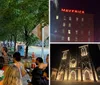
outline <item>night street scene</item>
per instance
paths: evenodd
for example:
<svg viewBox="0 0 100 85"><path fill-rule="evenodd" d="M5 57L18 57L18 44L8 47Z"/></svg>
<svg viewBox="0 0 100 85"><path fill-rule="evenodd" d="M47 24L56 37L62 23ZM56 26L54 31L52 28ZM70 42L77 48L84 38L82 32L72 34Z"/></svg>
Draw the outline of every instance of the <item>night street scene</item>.
<svg viewBox="0 0 100 85"><path fill-rule="evenodd" d="M51 64L51 73L50 71L51 79L51 85L90 85L88 84L93 85L100 85L100 62L99 58L100 54L100 45L98 44L51 44L50 46L51 50L50 48Z"/></svg>
<svg viewBox="0 0 100 85"><path fill-rule="evenodd" d="M100 4L99 0L50 0L50 41L53 42L99 42L100 40L100 15L99 17L100 13Z"/></svg>
<svg viewBox="0 0 100 85"><path fill-rule="evenodd" d="M0 85L49 85L49 43L49 5L48 7L49 0L7 0L0 0Z"/></svg>

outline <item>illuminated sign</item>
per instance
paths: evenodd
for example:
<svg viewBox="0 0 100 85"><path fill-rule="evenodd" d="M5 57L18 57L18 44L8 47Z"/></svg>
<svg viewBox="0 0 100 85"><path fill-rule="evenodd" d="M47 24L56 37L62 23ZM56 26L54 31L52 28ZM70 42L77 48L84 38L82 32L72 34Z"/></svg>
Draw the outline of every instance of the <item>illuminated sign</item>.
<svg viewBox="0 0 100 85"><path fill-rule="evenodd" d="M82 10L76 10L66 9L62 8L61 11L64 12L75 13L83 14L86 13Z"/></svg>

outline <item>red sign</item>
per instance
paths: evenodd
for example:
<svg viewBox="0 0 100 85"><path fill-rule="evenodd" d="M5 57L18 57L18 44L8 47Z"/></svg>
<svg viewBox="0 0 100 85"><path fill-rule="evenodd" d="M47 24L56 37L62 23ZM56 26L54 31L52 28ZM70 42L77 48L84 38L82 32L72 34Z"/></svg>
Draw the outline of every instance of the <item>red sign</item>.
<svg viewBox="0 0 100 85"><path fill-rule="evenodd" d="M62 8L61 11L64 12L75 13L83 14L86 13L82 10L76 10L66 9Z"/></svg>

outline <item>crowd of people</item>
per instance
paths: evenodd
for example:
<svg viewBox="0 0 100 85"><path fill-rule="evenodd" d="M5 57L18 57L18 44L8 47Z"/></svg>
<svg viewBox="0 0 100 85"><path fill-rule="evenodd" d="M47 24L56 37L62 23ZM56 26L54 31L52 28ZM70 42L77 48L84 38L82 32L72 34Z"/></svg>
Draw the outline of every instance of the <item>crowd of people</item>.
<svg viewBox="0 0 100 85"><path fill-rule="evenodd" d="M41 57L37 57L36 60L36 67L32 70L31 74L32 76L27 77L26 81L22 79L27 75L28 75L28 74L25 68L23 63L21 61L21 57L19 52L15 52L13 55L13 63L11 64L9 64L9 59L7 51L7 48L5 47L3 47L1 51L2 55L0 57L0 85L30 85L28 84L33 85L49 85L49 55L47 55L46 60L47 64L45 64L43 63L43 59ZM29 81L28 82L28 78L30 80L31 78L31 81ZM23 83L26 82L28 83Z"/></svg>

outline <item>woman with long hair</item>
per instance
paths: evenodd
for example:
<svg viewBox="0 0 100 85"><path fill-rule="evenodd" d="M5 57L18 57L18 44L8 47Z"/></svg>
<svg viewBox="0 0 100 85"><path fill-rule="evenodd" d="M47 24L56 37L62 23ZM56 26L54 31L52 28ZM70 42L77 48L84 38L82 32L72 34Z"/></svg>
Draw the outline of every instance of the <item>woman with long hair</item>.
<svg viewBox="0 0 100 85"><path fill-rule="evenodd" d="M15 65L11 65L13 66L8 66L8 67L4 73L4 80L3 80L1 85L22 85L22 83L20 77L20 73L18 69Z"/></svg>

